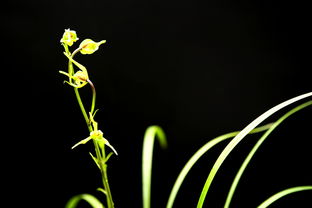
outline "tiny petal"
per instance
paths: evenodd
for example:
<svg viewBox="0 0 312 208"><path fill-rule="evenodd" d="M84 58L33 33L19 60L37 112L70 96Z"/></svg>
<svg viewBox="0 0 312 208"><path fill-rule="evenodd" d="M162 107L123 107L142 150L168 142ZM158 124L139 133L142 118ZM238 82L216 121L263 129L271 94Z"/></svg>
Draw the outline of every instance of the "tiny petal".
<svg viewBox="0 0 312 208"><path fill-rule="evenodd" d="M72 147L71 149L73 149L77 147L77 146L81 144L85 144L93 138L89 137L86 137L88 138L84 139L77 143L73 146Z"/></svg>
<svg viewBox="0 0 312 208"><path fill-rule="evenodd" d="M105 146L106 144L109 148L110 147L111 150L117 155L118 155L117 150L116 152L115 148L108 142L109 141L104 138L105 142Z"/></svg>
<svg viewBox="0 0 312 208"><path fill-rule="evenodd" d="M81 48L80 51L82 54L91 54L98 50L98 49L100 45L105 43L106 41L107 40L103 40L99 42L94 42L93 40L89 39L85 39L85 40L81 42L79 48Z"/></svg>
<svg viewBox="0 0 312 208"><path fill-rule="evenodd" d="M76 42L78 39L76 32L74 30L66 29L65 30L65 31L60 42L65 44L69 46L72 46L74 42Z"/></svg>

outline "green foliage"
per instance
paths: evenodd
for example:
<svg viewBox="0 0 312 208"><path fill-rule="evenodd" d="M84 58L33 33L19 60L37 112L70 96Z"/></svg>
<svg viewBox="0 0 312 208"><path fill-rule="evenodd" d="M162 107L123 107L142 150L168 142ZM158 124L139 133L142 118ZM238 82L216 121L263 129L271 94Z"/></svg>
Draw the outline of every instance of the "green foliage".
<svg viewBox="0 0 312 208"><path fill-rule="evenodd" d="M164 132L161 127L157 126L151 126L146 130L143 142L142 161L142 187L143 207L146 208L150 208L151 196L151 182L152 170L153 150L155 138L158 138L159 143L162 148L166 148L167 146L166 136L165 136Z"/></svg>
<svg viewBox="0 0 312 208"><path fill-rule="evenodd" d="M102 204L97 198L92 195L88 194L81 194L73 197L68 201L65 207L66 208L76 208L79 203L81 200L85 200L87 202L94 208L105 208Z"/></svg>
<svg viewBox="0 0 312 208"><path fill-rule="evenodd" d="M196 152L189 160L183 168L175 182L170 194L166 207L171 208L172 207L177 194L185 178L191 169L200 158L209 150L213 147L221 142L226 140L232 138L237 135L241 131L235 131L237 132L233 132L226 134L225 134L213 139L208 142L197 151ZM267 125L257 128L256 128L249 133L251 134L261 132L266 130L272 126L272 124L267 124Z"/></svg>
<svg viewBox="0 0 312 208"><path fill-rule="evenodd" d="M258 206L257 208L265 208L272 204L272 203L285 196L289 194L298 192L303 191L312 190L312 186L297 186L299 187L294 187L286 189L277 193L270 197Z"/></svg>
<svg viewBox="0 0 312 208"><path fill-rule="evenodd" d="M254 146L244 161L236 175L234 179L227 197L226 202L224 206L224 208L228 208L232 199L233 196L236 188L243 173L250 161L260 146L264 141L273 131L275 129L287 118L293 114L304 108L309 106L312 105L312 101L309 101L296 107L288 112L280 118L268 129Z"/></svg>
<svg viewBox="0 0 312 208"><path fill-rule="evenodd" d="M266 119L278 111L290 105L291 104L301 100L308 97L312 96L312 92L311 92L293 98L282 103L270 109L260 116L253 121L248 125L237 135L233 138L233 139L225 148L221 153L214 164L209 174L205 183L198 201L197 208L201 208L202 207L206 197L208 191L217 172L223 163L230 153L243 138L257 126Z"/></svg>
<svg viewBox="0 0 312 208"><path fill-rule="evenodd" d="M227 197L224 207L228 208L233 197L236 188L243 173L253 156L263 142L272 132L275 129L287 118L298 111L311 105L312 105L312 101L306 102L294 108L281 117L275 122L257 128L258 125L278 111L296 102L306 98L312 96L312 93L307 93L286 101L272 108L257 118L241 131L233 132L220 136L208 142L203 146L193 155L182 169L173 186L167 203L166 208L172 208L177 194L184 180L191 169L200 158L203 155L214 146L223 141L228 139L233 138L231 142L224 149L219 156L211 170L205 183L197 205L197 207L202 207L211 184L218 170L224 161L241 140L245 138L249 134L266 131L252 149L241 166L233 182ZM143 202L143 208L150 208L151 204L151 184L153 147L155 136L159 133L158 137L160 142L163 146L167 145L165 140L163 131L157 126L152 126L147 129L144 138L142 160L142 180ZM304 186L300 187L296 187L282 191L271 197L262 204L260 208L264 208L278 199L288 194L304 190L310 190L312 186Z"/></svg>

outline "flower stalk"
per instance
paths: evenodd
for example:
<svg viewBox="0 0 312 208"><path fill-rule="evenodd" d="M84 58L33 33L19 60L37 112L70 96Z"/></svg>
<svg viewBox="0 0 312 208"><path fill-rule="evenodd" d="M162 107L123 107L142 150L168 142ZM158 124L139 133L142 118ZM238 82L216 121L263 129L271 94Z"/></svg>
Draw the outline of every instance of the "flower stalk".
<svg viewBox="0 0 312 208"><path fill-rule="evenodd" d="M70 52L69 47L73 45L78 39L75 31L67 29L64 33L60 42L61 42L65 50L64 54L68 59L68 72L58 71L69 78L65 81L63 81L74 88L75 95L79 106L87 125L90 134L87 138L82 140L73 146L72 149L76 148L79 144L84 144L91 140L93 141L95 152L95 157L90 153L94 162L100 170L102 181L103 188L98 188L106 195L106 203L108 208L114 208L114 204L108 180L107 171L107 161L114 152L117 156L117 152L111 144L103 136L103 132L98 129L98 123L93 119L97 111L95 110L96 100L96 91L94 85L90 79L88 74L88 70L81 64L74 60L74 56L79 52L82 54L92 54L99 49L100 45L106 42L105 40L99 42L95 42L90 39L85 39L73 53ZM86 85L90 85L92 93L92 98L90 110L91 111L87 112L82 100L78 89L83 87ZM113 151L106 156L105 146L107 146ZM74 66L78 68L75 72Z"/></svg>

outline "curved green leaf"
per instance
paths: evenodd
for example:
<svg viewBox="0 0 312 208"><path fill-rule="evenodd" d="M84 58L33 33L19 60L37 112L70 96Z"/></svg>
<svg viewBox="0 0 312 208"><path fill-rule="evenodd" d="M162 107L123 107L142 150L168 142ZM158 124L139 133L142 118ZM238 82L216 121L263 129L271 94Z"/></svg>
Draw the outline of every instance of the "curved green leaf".
<svg viewBox="0 0 312 208"><path fill-rule="evenodd" d="M284 120L293 114L304 108L309 106L312 105L312 101L308 101L308 102L302 104L296 107L288 112L280 118L271 126L269 130L267 130L264 134L254 146L244 161L236 175L234 179L227 197L226 202L224 206L224 208L229 208L230 203L232 199L236 188L243 173L253 156L264 141L273 131L276 127L280 125Z"/></svg>
<svg viewBox="0 0 312 208"><path fill-rule="evenodd" d="M207 178L203 188L197 204L197 208L202 208L204 202L208 191L216 174L223 163L224 161L230 153L243 138L251 131L262 122L276 112L289 105L293 103L308 97L312 96L312 92L310 92L293 98L286 101L270 109L257 118L248 125L236 136L233 139L224 149L217 159L210 172Z"/></svg>
<svg viewBox="0 0 312 208"><path fill-rule="evenodd" d="M233 137L237 135L240 131L235 131L237 132L233 132L222 135L213 139L208 142L198 150L196 152L189 160L185 165L181 171L175 182L170 194L166 207L171 208L172 207L177 194L184 180L191 169L198 160L210 149L214 146L221 142L225 140ZM266 130L272 126L272 123L256 128L252 131L249 133L257 133Z"/></svg>
<svg viewBox="0 0 312 208"><path fill-rule="evenodd" d="M73 197L68 201L65 207L66 208L76 208L78 204L81 200L85 200L86 201L94 208L106 208L103 205L97 198L90 194L81 194Z"/></svg>
<svg viewBox="0 0 312 208"><path fill-rule="evenodd" d="M265 208L272 204L272 203L285 196L289 194L301 191L310 190L312 190L312 186L297 186L299 187L294 187L286 189L277 193L270 197L258 206L257 208Z"/></svg>
<svg viewBox="0 0 312 208"><path fill-rule="evenodd" d="M98 189L96 190L102 193L106 196L107 196L107 192L102 188L98 187L100 188L96 188Z"/></svg>
<svg viewBox="0 0 312 208"><path fill-rule="evenodd" d="M154 141L157 137L161 147L165 148L167 145L167 141L164 132L161 127L157 126L151 126L149 127L148 127L145 133L143 142L142 161L142 190L143 204L143 208L150 208L151 194L151 183L152 169L153 151Z"/></svg>

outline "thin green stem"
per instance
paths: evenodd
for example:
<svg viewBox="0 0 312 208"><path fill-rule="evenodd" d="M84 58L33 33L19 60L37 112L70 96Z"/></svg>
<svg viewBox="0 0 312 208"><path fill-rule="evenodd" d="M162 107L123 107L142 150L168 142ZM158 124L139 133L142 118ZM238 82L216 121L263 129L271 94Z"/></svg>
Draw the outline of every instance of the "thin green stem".
<svg viewBox="0 0 312 208"><path fill-rule="evenodd" d="M80 47L76 49L72 54L72 58L82 49Z"/></svg>
<svg viewBox="0 0 312 208"><path fill-rule="evenodd" d="M101 171L103 184L106 192L107 204L108 208L114 208L114 205L111 192L108 180L107 171L107 167L106 163L102 163L101 167L102 165Z"/></svg>
<svg viewBox="0 0 312 208"><path fill-rule="evenodd" d="M92 91L92 101L91 108L90 112L92 116L93 114L95 109L96 95L96 91L94 86L92 82L90 81L92 80L88 80L86 81L90 84Z"/></svg>
<svg viewBox="0 0 312 208"><path fill-rule="evenodd" d="M79 93L78 88L75 88L74 86L74 90L76 97L78 103L84 118L87 124L88 128L91 133L92 130L92 126L90 124L89 120L88 115L85 109ZM68 60L68 68L69 80L70 78L69 82L71 82L71 78L74 73L74 71L73 64L71 60ZM68 47L65 47L65 50L67 54L70 54L69 50L68 52ZM72 54L72 58L74 55L76 54Z"/></svg>
<svg viewBox="0 0 312 208"><path fill-rule="evenodd" d="M94 145L97 159L99 161L100 165L101 175L104 188L107 194L106 193L107 204L108 208L114 208L114 205L110 188L108 181L107 170L107 166L105 162L106 160L105 149L104 151L105 145L102 149L102 155L100 149L100 148L97 142L93 140ZM81 99L80 96L79 92L77 88L74 88L75 90L76 97L82 112L87 124L89 131L91 132L93 131L92 127L90 123ZM93 84L92 83L93 95L93 99L91 111L92 112L94 111L95 101L95 89Z"/></svg>
<svg viewBox="0 0 312 208"><path fill-rule="evenodd" d="M103 185L106 192L106 199L108 208L114 208L114 204L108 181L107 172L106 158L105 151L105 146L102 148L100 148L97 142L93 140L93 142L97 159L99 161ZM78 103L84 118L87 124L89 131L90 132L94 131L93 130L91 123L80 96L78 88L74 88L75 93L77 100ZM88 82L90 84L92 91L92 98L91 109L90 113L92 114L94 113L96 97L96 92L95 88L93 84L89 79ZM68 71L69 75L74 73L73 66L72 62L69 60L68 67ZM79 50L75 50L71 57L73 57Z"/></svg>
<svg viewBox="0 0 312 208"><path fill-rule="evenodd" d="M89 131L90 132L94 131L93 130L91 125L89 119L88 115L85 109L79 93L79 90L76 88L74 88L74 90L76 97L77 100L82 113L85 120L87 124Z"/></svg>
<svg viewBox="0 0 312 208"><path fill-rule="evenodd" d="M114 205L110 188L108 180L107 172L106 157L105 150L105 146L102 147L104 148L100 148L98 144L94 139L93 142L95 149L97 160L99 161L100 169L102 180L103 185L106 192L106 196L107 204L108 208L114 208Z"/></svg>
<svg viewBox="0 0 312 208"><path fill-rule="evenodd" d="M101 149L98 144L95 140L93 140L94 148L95 146L96 157L97 161L99 161L102 180L104 188L106 192L106 196L107 204L108 208L114 208L114 205L110 188L108 181L107 171L106 158L105 151L105 147L104 145ZM78 103L84 118L88 127L89 132L92 132L93 130L90 120L83 104L78 88L74 88L74 90L76 97ZM95 88L93 84L89 79L88 82L90 84L92 91L92 100L91 109L90 113L93 114L94 113L96 97L96 92ZM73 64L71 60L69 60L68 65L68 72L69 76L74 74ZM71 56L73 58L74 56L80 49L76 49Z"/></svg>

